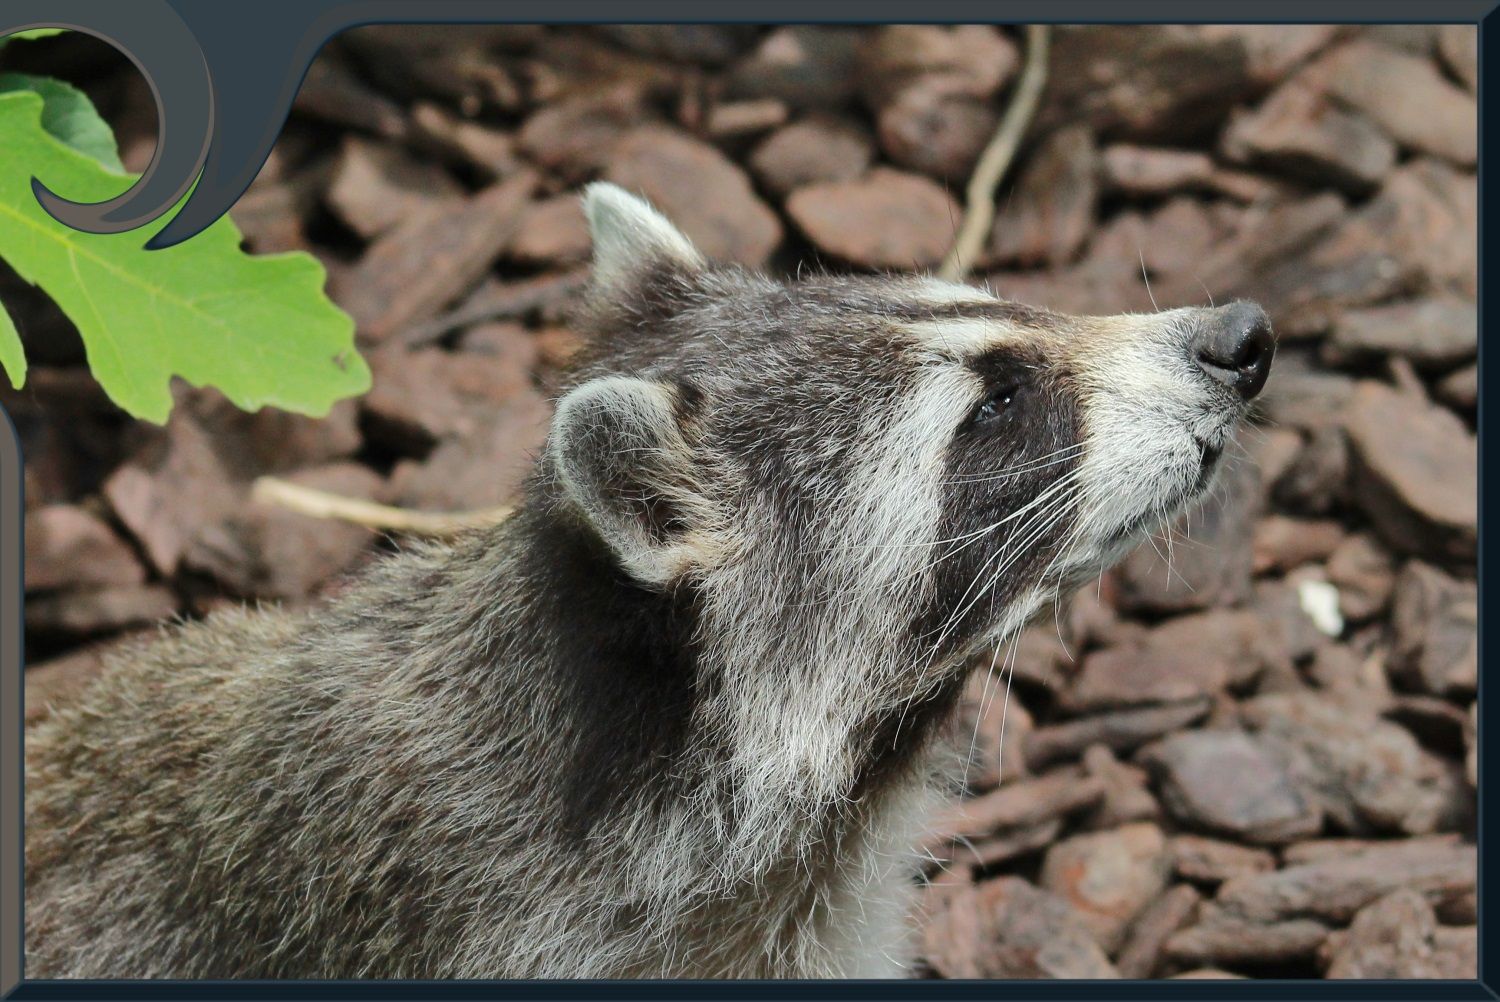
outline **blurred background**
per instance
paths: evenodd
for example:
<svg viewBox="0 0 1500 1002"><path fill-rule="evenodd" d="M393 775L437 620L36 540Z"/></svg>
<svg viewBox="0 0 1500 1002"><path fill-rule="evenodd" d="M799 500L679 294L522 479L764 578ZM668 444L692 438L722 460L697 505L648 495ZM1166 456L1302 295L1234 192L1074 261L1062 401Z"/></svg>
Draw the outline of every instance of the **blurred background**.
<svg viewBox="0 0 1500 1002"><path fill-rule="evenodd" d="M996 196L997 221L972 274L1002 296L1067 312L1114 313L1253 297L1271 313L1281 344L1262 407L1211 501L1022 635L1004 680L978 665L956 737L976 749L963 794L935 824L921 913L926 977L1475 977L1476 411L1476 30L1465 26L1408 26L1056 26L1041 105ZM548 391L578 343L568 317L590 250L575 191L601 177L646 194L711 255L771 271L933 269L952 245L970 172L1013 95L1026 50L1021 29L987 26L371 26L335 39L312 67L274 154L232 214L254 251L309 250L327 266L331 296L355 318L375 388L323 419L237 411L215 393L183 387L166 428L131 421L97 389L68 320L0 263L0 294L21 329L34 368L23 392L0 391L26 453L27 719L97 670L99 652L167 618L247 601L308 602L392 543L377 533L250 499L258 476L426 511L464 510L512 502L549 419ZM157 129L148 90L127 60L95 39L69 35L11 48L6 68L47 72L85 88L115 127L127 167L148 163Z"/></svg>

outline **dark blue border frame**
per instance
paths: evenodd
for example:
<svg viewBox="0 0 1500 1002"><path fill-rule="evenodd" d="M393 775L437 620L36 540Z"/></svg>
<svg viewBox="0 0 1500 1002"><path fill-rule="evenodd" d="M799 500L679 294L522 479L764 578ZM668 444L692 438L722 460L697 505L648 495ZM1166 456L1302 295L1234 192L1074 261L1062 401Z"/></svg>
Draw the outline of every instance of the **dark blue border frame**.
<svg viewBox="0 0 1500 1002"><path fill-rule="evenodd" d="M321 998L387 1000L434 999L579 1000L602 998L667 1000L682 999L775 999L781 1002L830 998L887 999L924 998L1022 1000L1110 1000L1276 999L1282 1002L1331 999L1340 1002L1378 1002L1402 1000L1453 1002L1495 999L1495 993L1480 981L1342 981L1249 979L1232 980L908 981L728 981L556 982L500 981L449 982L269 981L245 982L215 981L186 982L26 981L6 997L14 1000L73 999L163 1000L212 998L229 1000Z"/></svg>

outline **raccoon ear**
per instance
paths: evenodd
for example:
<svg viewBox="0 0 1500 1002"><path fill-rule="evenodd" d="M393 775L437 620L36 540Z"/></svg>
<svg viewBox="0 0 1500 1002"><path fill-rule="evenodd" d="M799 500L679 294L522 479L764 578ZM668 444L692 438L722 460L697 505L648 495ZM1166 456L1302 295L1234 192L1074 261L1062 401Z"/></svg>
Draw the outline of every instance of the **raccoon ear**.
<svg viewBox="0 0 1500 1002"><path fill-rule="evenodd" d="M666 263L693 271L704 266L704 259L687 237L644 200L611 183L597 181L586 188L583 196L585 213L591 233L594 251L593 275L596 283L603 287L619 287L648 268Z"/></svg>
<svg viewBox="0 0 1500 1002"><path fill-rule="evenodd" d="M634 377L608 376L588 381L564 395L557 405L547 447L564 495L575 505L632 576L647 585L662 586L679 576L699 555L701 535L690 532L690 523L704 510L703 497L690 476L695 466L678 417L678 390L666 384Z"/></svg>

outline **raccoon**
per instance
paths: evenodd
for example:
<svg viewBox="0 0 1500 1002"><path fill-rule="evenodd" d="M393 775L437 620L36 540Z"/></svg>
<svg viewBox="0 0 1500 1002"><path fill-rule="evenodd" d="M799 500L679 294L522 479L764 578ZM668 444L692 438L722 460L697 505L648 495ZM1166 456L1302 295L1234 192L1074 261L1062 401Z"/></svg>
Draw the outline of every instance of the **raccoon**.
<svg viewBox="0 0 1500 1002"><path fill-rule="evenodd" d="M96 682L33 728L26 741L26 975L36 978L858 978L903 976L914 959L907 918L947 722L975 654L1001 644L1061 591L1088 580L1206 490L1237 423L1266 380L1275 346L1266 314L1252 303L1103 317L1062 316L926 277L817 275L789 283L708 261L653 207L601 183L584 194L596 255L585 310L593 338L563 390L522 504L506 523L444 543L402 547L312 611L222 611L120 654Z"/></svg>

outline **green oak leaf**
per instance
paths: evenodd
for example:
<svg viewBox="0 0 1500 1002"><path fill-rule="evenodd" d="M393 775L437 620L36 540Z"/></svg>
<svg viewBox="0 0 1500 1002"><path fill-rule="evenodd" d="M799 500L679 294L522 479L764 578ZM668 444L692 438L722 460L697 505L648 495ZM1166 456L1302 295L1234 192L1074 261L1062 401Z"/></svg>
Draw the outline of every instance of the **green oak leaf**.
<svg viewBox="0 0 1500 1002"><path fill-rule="evenodd" d="M42 288L78 327L94 377L114 401L132 415L162 424L172 408L170 380L176 374L196 386L215 386L238 407L251 411L267 405L313 416L324 416L336 401L368 390L370 370L354 348L353 321L324 295L325 270L315 258L300 252L251 257L240 249L240 232L226 216L186 242L162 250L145 251L142 244L165 225L170 213L140 229L116 234L88 234L63 226L38 206L30 185L34 174L62 197L91 203L112 198L129 186L133 177L114 173L54 138L42 126L43 99L33 93L17 91L0 95L0 258L24 279Z"/></svg>
<svg viewBox="0 0 1500 1002"><path fill-rule="evenodd" d="M3 303L0 303L0 366L6 373L13 388L20 389L25 380L27 367L19 334Z"/></svg>
<svg viewBox="0 0 1500 1002"><path fill-rule="evenodd" d="M42 97L44 103L41 124L47 132L72 148L90 157L112 171L124 173L113 131L83 92L69 84L53 78L16 73L0 73L0 94L17 91L31 91Z"/></svg>
<svg viewBox="0 0 1500 1002"><path fill-rule="evenodd" d="M68 29L58 28L36 28L0 37L0 47L12 40L26 41L50 37L61 34Z"/></svg>

